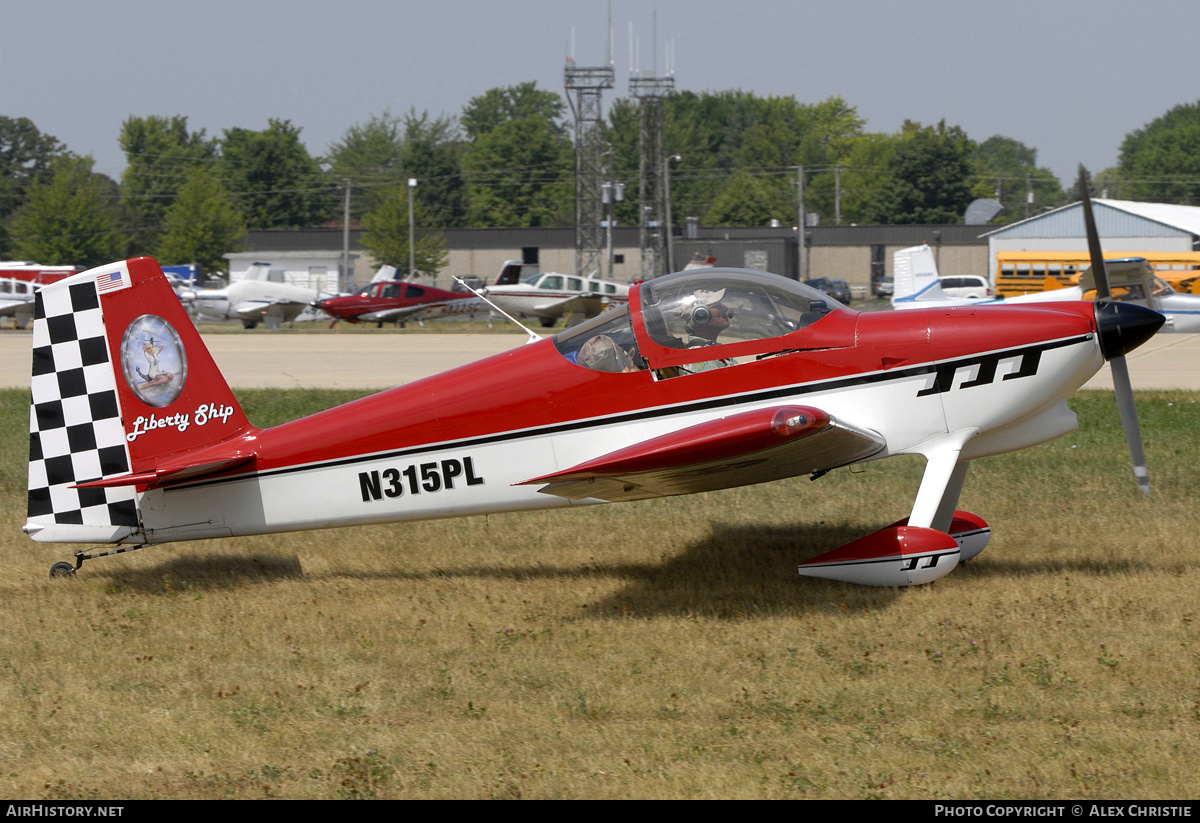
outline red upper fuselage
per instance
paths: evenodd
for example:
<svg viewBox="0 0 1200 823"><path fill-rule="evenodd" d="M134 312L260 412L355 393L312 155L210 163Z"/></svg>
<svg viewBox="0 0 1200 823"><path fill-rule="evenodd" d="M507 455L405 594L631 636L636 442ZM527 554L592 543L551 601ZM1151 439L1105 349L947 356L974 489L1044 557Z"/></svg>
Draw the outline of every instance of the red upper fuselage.
<svg viewBox="0 0 1200 823"><path fill-rule="evenodd" d="M805 384L876 382L917 372L940 377L938 364L968 358L983 352L1037 345L1048 340L1084 337L1095 331L1091 304L1071 303L1017 309L1010 307L862 313L839 307L809 326L779 337L688 351L659 347L640 334L638 340L649 367L619 374L579 366L560 350L559 338L532 344L256 434L257 470L341 460L365 454L527 430L553 431L555 427L593 418L630 419L697 404L732 407L745 398L774 390L792 394ZM664 379L667 369L689 358L739 357L744 361L735 367ZM638 289L630 291L636 329L641 308Z"/></svg>

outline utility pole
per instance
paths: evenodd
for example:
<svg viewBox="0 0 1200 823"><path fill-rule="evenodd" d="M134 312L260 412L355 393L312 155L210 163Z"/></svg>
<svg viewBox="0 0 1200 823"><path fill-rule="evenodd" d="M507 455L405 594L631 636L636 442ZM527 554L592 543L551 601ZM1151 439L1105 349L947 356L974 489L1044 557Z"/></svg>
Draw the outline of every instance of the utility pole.
<svg viewBox="0 0 1200 823"><path fill-rule="evenodd" d="M664 159L664 172L663 176L664 182L665 222L664 228L666 240L666 269L667 273L676 271L674 258L673 227L670 190L670 161L682 161L681 155L673 154Z"/></svg>
<svg viewBox="0 0 1200 823"><path fill-rule="evenodd" d="M344 178L344 185L345 192L344 205L342 270L341 287L344 291L354 292L356 286L354 276L349 267L349 246L351 190L351 182L349 178Z"/></svg>
<svg viewBox="0 0 1200 823"><path fill-rule="evenodd" d="M841 225L841 199L842 191L840 181L842 166L836 165L834 170L835 174L835 185L834 189L835 201L835 224Z"/></svg>
<svg viewBox="0 0 1200 823"><path fill-rule="evenodd" d="M407 279L412 280L415 276L415 232L414 209L414 191L418 182L416 178L408 178L408 211L409 233L409 270Z"/></svg>
<svg viewBox="0 0 1200 823"><path fill-rule="evenodd" d="M607 180L601 186L601 203L606 209L605 229L606 241L606 271L607 279L613 279L613 268L614 262L613 245L614 211L616 203L624 200L625 184L613 181L613 164L614 152L611 148L604 153L608 160L607 165Z"/></svg>
<svg viewBox="0 0 1200 823"><path fill-rule="evenodd" d="M806 218L804 166L797 166L798 208L797 234L798 254L798 280L803 281L806 277L806 255L805 234Z"/></svg>

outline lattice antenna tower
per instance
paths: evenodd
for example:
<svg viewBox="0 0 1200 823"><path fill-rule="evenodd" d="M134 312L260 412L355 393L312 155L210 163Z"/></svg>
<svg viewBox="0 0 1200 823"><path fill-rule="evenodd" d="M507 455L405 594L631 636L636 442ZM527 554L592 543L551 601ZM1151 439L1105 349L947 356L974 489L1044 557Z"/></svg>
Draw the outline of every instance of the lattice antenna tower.
<svg viewBox="0 0 1200 823"><path fill-rule="evenodd" d="M635 52L631 23L630 32L630 46L631 62L629 93L639 101L639 123L640 223L639 242L641 253L641 278L650 279L666 273L667 256L665 247L670 229L666 222L669 213L665 178L664 123L665 100L674 95L674 70L669 65L665 76L657 76L657 65L647 74L637 71L633 64Z"/></svg>
<svg viewBox="0 0 1200 823"><path fill-rule="evenodd" d="M604 254L603 207L601 203L602 184L605 178L605 149L602 125L601 92L615 85L610 33L608 40L608 65L597 67L581 67L574 64L573 45L567 58L564 79L565 87L575 121L575 270L578 275L593 277L600 275Z"/></svg>

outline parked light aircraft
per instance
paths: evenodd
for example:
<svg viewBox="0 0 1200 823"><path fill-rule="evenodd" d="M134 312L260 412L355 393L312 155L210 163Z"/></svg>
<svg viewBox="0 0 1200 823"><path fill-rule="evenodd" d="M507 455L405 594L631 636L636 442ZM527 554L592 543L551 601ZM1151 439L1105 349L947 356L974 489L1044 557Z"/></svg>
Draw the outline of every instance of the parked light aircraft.
<svg viewBox="0 0 1200 823"><path fill-rule="evenodd" d="M483 302L469 292L456 292L404 281L397 278L397 268L385 264L377 273L371 282L354 294L331 297L317 301L317 306L334 317L352 322L376 322L381 326L386 322L403 322L407 320L421 320L468 314L485 310Z"/></svg>
<svg viewBox="0 0 1200 823"><path fill-rule="evenodd" d="M0 317L13 317L17 328L24 329L33 316L34 306L34 294L39 286L31 281L4 277L0 277Z"/></svg>
<svg viewBox="0 0 1200 823"><path fill-rule="evenodd" d="M895 291L892 301L894 309L905 309L976 305L1017 305L1094 299L1097 292L1092 267L1080 272L1078 285L1064 287L1051 277L1049 290L1013 297L986 300L948 297L942 290L933 252L927 244L897 251L894 256ZM1123 258L1104 262L1113 299L1151 308L1165 316L1162 332L1200 333L1200 294L1181 293L1176 291L1158 275L1148 261L1142 258Z"/></svg>
<svg viewBox="0 0 1200 823"><path fill-rule="evenodd" d="M278 328L282 323L291 321L323 295L318 290L287 283L269 281L270 263L255 262L247 271L243 278L222 289L198 289L192 303L194 313L198 318L218 320L239 319L247 329L254 328L260 321L268 328Z"/></svg>
<svg viewBox="0 0 1200 823"><path fill-rule="evenodd" d="M22 329L26 328L34 313L34 294L41 287L42 283L34 280L9 277L0 277L0 318L10 317L14 319L16 328ZM0 266L0 274L4 274L4 269Z"/></svg>
<svg viewBox="0 0 1200 823"><path fill-rule="evenodd" d="M1094 243L1099 301L860 314L797 282L758 271L708 268L661 277L632 288L627 303L548 339L267 430L252 427L152 258L138 258L90 270L39 291L34 329L28 517L24 530L36 541L105 544L115 548L56 565L51 576L73 574L87 559L165 542L646 499L712 490L802 475L815 479L833 469L898 454L922 454L928 462L909 517L799 565L800 574L871 585L913 585L937 580L987 545L991 529L981 517L955 508L973 460L1046 442L1078 427L1066 399L1109 360L1139 485L1150 489L1124 354L1155 333L1163 318L1148 308L1109 300L1098 239Z"/></svg>
<svg viewBox="0 0 1200 823"><path fill-rule="evenodd" d="M77 266L53 265L49 266L38 264L32 261L0 260L0 317L13 317L17 328L25 329L33 314L33 294L41 286L81 272L84 268Z"/></svg>
<svg viewBox="0 0 1200 823"><path fill-rule="evenodd" d="M611 281L550 272L533 274L522 279L523 265L518 259L505 262L494 283L481 292L508 314L539 319L543 327L550 328L561 318L576 316L588 318L598 315L610 306L628 301L629 285Z"/></svg>

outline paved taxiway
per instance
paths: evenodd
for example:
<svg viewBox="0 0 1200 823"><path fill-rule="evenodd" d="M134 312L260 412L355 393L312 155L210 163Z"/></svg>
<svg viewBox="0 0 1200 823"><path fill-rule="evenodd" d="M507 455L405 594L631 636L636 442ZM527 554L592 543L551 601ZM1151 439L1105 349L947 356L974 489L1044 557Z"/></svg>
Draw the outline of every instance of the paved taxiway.
<svg viewBox="0 0 1200 823"><path fill-rule="evenodd" d="M380 333L237 333L204 335L204 340L233 388L390 388L523 345L527 337L519 333L470 334ZM1200 389L1200 335L1159 334L1127 356L1134 389ZM0 329L0 387L29 387L31 331ZM1112 388L1111 377L1106 366L1084 388Z"/></svg>
<svg viewBox="0 0 1200 823"><path fill-rule="evenodd" d="M259 332L206 334L202 336L219 368L233 388L391 388L523 345L527 338L523 333L371 333L297 333L285 331L276 333ZM32 332L5 328L0 331L0 387L30 387Z"/></svg>

